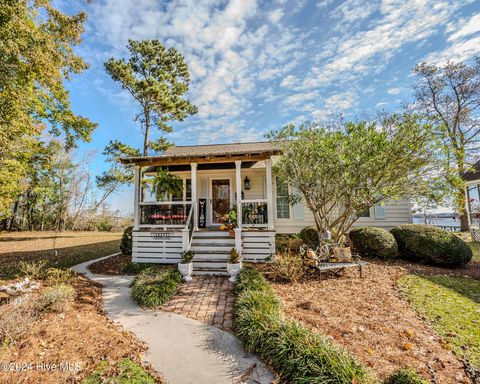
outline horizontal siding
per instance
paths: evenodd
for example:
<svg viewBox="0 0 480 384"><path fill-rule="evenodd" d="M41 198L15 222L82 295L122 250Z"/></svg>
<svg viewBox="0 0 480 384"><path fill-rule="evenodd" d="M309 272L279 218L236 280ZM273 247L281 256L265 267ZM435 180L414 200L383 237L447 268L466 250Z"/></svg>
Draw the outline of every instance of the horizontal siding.
<svg viewBox="0 0 480 384"><path fill-rule="evenodd" d="M178 263L180 260L180 254L182 250L182 235L180 231L171 231L169 238L155 237L155 231L150 232L146 231L134 231L132 235L133 244L132 245L132 261L140 263L160 263L167 264Z"/></svg>
<svg viewBox="0 0 480 384"><path fill-rule="evenodd" d="M386 229L390 229L396 226L412 222L411 213L411 202L407 199L402 199L402 200L390 202L384 205L385 211L385 219L375 219L373 209L371 209L371 218L360 218L355 222L353 226L373 226ZM298 233L305 227L314 225L314 220L312 212L304 205L304 218L301 220L297 220L292 218L288 219L277 219L275 214L274 224L276 232L282 234Z"/></svg>
<svg viewBox="0 0 480 384"><path fill-rule="evenodd" d="M271 254L275 252L275 231L242 231L242 254L243 260L250 262L261 262L268 258Z"/></svg>

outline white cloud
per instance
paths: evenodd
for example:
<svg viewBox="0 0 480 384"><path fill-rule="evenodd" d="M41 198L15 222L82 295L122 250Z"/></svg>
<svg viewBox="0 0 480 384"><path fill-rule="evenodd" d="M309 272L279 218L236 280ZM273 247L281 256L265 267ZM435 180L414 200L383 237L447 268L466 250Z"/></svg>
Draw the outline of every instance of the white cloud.
<svg viewBox="0 0 480 384"><path fill-rule="evenodd" d="M365 0L348 0L343 3L336 9L332 12L340 12L343 21L351 22L358 21L364 19L368 17L377 10L379 5L377 1Z"/></svg>
<svg viewBox="0 0 480 384"><path fill-rule="evenodd" d="M463 19L458 22L456 27L451 26L449 29L450 34L448 38L449 41L455 41L470 35L480 32L480 13L477 13L465 21Z"/></svg>
<svg viewBox="0 0 480 384"><path fill-rule="evenodd" d="M401 92L401 88L399 87L395 87L393 88L389 88L387 91L388 94L392 95L396 95L400 93Z"/></svg>
<svg viewBox="0 0 480 384"><path fill-rule="evenodd" d="M273 11L269 13L268 13L267 17L270 22L274 24L277 24L282 18L284 14L284 12L282 9L278 8Z"/></svg>

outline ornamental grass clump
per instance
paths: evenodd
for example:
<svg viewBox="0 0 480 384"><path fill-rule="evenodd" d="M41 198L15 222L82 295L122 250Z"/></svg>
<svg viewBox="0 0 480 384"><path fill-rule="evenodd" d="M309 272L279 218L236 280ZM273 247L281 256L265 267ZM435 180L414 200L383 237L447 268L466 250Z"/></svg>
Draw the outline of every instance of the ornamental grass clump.
<svg viewBox="0 0 480 384"><path fill-rule="evenodd" d="M384 384L428 384L429 382L423 379L418 375L416 371L410 368L403 368L396 371L387 378L384 382Z"/></svg>
<svg viewBox="0 0 480 384"><path fill-rule="evenodd" d="M246 268L241 271L237 282L235 308L235 325L236 335L248 351L257 353L281 375L284 380L293 383L328 383L349 384L354 383L365 384L374 382L367 369L359 364L343 349L335 345L324 337L312 331L295 321L284 319L281 301L276 295L261 273L255 270Z"/></svg>
<svg viewBox="0 0 480 384"><path fill-rule="evenodd" d="M132 297L139 305L150 308L159 306L170 300L176 291L181 280L181 277L177 270L171 268L167 268L160 271L146 270L137 275L132 286Z"/></svg>

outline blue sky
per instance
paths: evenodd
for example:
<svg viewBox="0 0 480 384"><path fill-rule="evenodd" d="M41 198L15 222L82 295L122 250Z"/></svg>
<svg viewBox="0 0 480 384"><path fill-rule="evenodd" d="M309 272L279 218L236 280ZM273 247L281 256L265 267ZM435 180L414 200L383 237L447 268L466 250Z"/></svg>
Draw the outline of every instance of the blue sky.
<svg viewBox="0 0 480 384"><path fill-rule="evenodd" d="M168 139L177 145L262 140L265 133L287 123L316 119L322 120L340 112L347 118L363 117L384 109L392 111L411 101L413 78L410 71L416 63L423 61L440 63L448 59L467 61L480 54L480 1L380 0L313 1L199 0L94 0L93 2L61 1L56 3L67 12L74 12L80 4L89 14L83 45L76 50L91 64L88 70L68 83L74 112L88 117L99 124L91 142L80 145L76 155L79 159L87 153L92 154L91 170L96 175L108 167L101 153L110 140L117 139L140 148L142 140L141 129L133 120L137 107L129 95L104 72L103 64L108 58L125 56L127 39L159 39L166 47L174 46L186 57L192 80L188 98L200 108L197 115L175 125ZM111 199L111 206L125 211L131 210L131 188L126 188Z"/></svg>

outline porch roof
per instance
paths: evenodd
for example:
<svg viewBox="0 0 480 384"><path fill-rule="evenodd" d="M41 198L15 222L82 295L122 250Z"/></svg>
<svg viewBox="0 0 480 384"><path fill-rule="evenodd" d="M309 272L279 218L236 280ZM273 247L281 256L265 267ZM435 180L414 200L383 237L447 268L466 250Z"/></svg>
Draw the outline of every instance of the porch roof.
<svg viewBox="0 0 480 384"><path fill-rule="evenodd" d="M280 145L270 142L250 142L248 143L214 144L208 145L180 146L173 146L167 149L162 155L152 156L146 156L126 157L120 159L123 164L130 165L172 165L177 164L200 163L231 162L237 160L257 161L267 159L280 153Z"/></svg>

